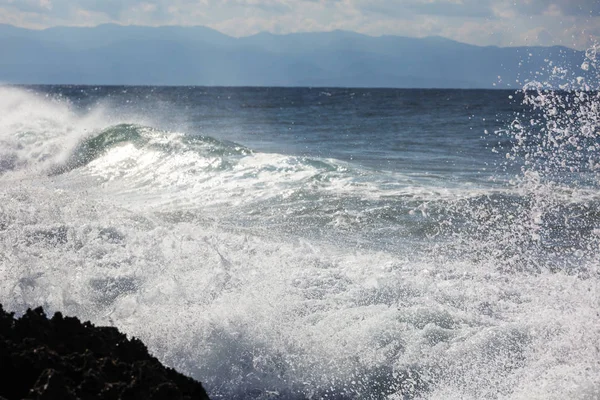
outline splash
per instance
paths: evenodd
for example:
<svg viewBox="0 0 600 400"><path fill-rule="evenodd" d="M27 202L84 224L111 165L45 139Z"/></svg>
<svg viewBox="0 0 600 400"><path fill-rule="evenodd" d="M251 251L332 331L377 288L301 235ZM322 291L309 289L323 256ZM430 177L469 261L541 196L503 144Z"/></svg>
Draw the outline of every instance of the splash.
<svg viewBox="0 0 600 400"><path fill-rule="evenodd" d="M547 80L527 82L515 97L521 98L522 110L516 114L510 126L497 132L502 139L508 139L509 147L494 149L506 153L505 171L515 171L515 165L520 172L510 177L505 192L451 202L446 206L454 212L432 214L443 227L442 231L452 238L449 245L437 246L437 250L451 259L459 260L477 268L478 272L466 268L474 276L485 270L489 279L505 279L518 294L520 282L529 282L537 287L521 305L531 313L531 320L527 321L504 314L504 318L515 323L512 338L506 329L496 333L497 342L490 345L483 361L470 359L466 365L482 368L476 372L462 370L442 376L430 398L503 398L518 399L571 397L581 399L596 398L600 393L600 381L593 375L599 371L593 360L598 358L598 325L591 322L600 303L597 291L600 275L598 256L600 249L600 205L598 163L600 152L600 95L598 91L600 74L597 59L598 45L586 51L581 74L570 78L568 71L555 67ZM566 349L578 354L577 358L561 356ZM537 312L553 316L548 320L534 316ZM588 286L589 293L580 292L581 285ZM495 351L506 352L511 355L505 358ZM513 387L504 386L507 379L513 383Z"/></svg>
<svg viewBox="0 0 600 400"><path fill-rule="evenodd" d="M598 163L600 151L600 92L591 89L600 76L596 58L597 46L587 51L582 70L587 73L588 78L577 76L571 79L566 71L556 67L546 81L528 81L513 98L521 99L522 110L517 113L509 126L496 132L508 145L494 150L505 153L506 161L502 170L520 172L508 177L506 192L459 201L450 208L456 209L455 220L459 228L451 224L448 234L460 243L479 243L474 247L469 244L470 250L460 247L456 251L462 256L469 254L478 259L487 259L503 271L522 272L562 271L587 276L596 270L595 261L599 246L598 214L600 206ZM439 220L444 221L446 217L442 215Z"/></svg>
<svg viewBox="0 0 600 400"><path fill-rule="evenodd" d="M0 298L8 309L22 312L28 306L39 305L119 328L144 340L154 354L163 361L205 382L212 398L255 399L529 399L596 398L599 392L598 263L599 202L594 161L597 98L584 87L571 91L551 91L532 83L523 92L523 111L503 134L509 139L508 161L522 168L504 188L443 187L438 179L418 179L408 174L377 171L341 161L256 152L237 144L206 137L168 131L129 121L115 122L76 113L68 104L28 93L8 91L16 106L3 106L7 114L19 109L21 117L3 121L2 138L16 159L0 180ZM21 143L19 131L37 139ZM48 177L50 164L64 167ZM28 178L18 181L11 174L22 171ZM590 57L586 76L597 69ZM44 173L31 172L29 167L40 164ZM47 157L38 157L35 148L46 149Z"/></svg>
<svg viewBox="0 0 600 400"><path fill-rule="evenodd" d="M563 81L558 83L561 91L553 91L545 88L548 83L533 81L526 84L523 88L524 97L523 105L528 107L527 114L518 118L513 122L511 132L516 142L509 157L524 155L523 175L537 174L544 180L575 186L598 184L597 178L600 126L600 71L596 58L600 46L596 45L586 51L586 57L581 68L590 77L578 76L571 80L562 77Z"/></svg>
<svg viewBox="0 0 600 400"><path fill-rule="evenodd" d="M54 164L63 162L70 154L80 139L100 127L103 122L102 111L99 109L87 114L83 117L74 112L68 100L60 97L44 97L32 92L12 87L0 87L0 155L0 175L7 172L29 169L25 174L32 174L34 169L41 173Z"/></svg>

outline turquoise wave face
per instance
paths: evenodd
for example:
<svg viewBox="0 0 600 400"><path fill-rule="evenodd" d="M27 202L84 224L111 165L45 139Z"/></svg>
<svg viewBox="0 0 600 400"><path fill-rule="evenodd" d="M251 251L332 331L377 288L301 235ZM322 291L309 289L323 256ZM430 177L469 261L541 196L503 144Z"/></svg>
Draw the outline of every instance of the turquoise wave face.
<svg viewBox="0 0 600 400"><path fill-rule="evenodd" d="M64 165L55 167L52 173L54 174L63 173L85 165L107 152L116 145L126 143L132 143L138 146L142 146L147 143L140 133L140 127L130 124L122 124L102 130L99 134L88 138L79 143L67 161Z"/></svg>
<svg viewBox="0 0 600 400"><path fill-rule="evenodd" d="M169 139L170 132L164 131L141 125L123 123L100 130L97 134L93 134L81 141L75 148L64 165L60 166L55 166L52 172L54 174L66 172L83 166L104 155L114 147L125 144L131 144L138 148L146 148L150 150L157 150L168 154L177 152L194 151L203 156L241 156L251 154L251 150L238 144L201 136L186 136Z"/></svg>

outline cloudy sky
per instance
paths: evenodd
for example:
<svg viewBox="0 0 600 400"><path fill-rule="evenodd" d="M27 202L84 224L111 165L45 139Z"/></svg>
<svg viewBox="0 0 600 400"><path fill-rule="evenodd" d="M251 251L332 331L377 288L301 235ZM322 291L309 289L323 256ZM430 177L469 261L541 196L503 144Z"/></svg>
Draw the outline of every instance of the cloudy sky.
<svg viewBox="0 0 600 400"><path fill-rule="evenodd" d="M0 22L30 28L44 28L54 26L92 26L105 23L148 25L205 25L233 36L246 36L262 31L281 33L316 31L327 31L337 29L349 30L376 36L383 35L423 36L438 35L473 44L486 45L560 44L581 49L600 39L600 0L0 0Z"/></svg>

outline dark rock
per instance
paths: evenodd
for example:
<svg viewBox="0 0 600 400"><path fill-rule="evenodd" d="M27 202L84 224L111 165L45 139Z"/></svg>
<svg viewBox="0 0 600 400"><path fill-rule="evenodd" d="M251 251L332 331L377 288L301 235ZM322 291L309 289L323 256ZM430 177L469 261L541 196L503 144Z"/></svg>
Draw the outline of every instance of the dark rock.
<svg viewBox="0 0 600 400"><path fill-rule="evenodd" d="M75 396L70 388L73 384L67 380L62 372L52 369L45 369L39 377L34 386L29 392L28 398L38 400L50 400L54 399L75 400Z"/></svg>
<svg viewBox="0 0 600 400"><path fill-rule="evenodd" d="M27 399L35 400L58 399L155 400L199 399L208 400L207 395L200 383L160 364L158 360L149 354L145 345L138 339L129 339L113 327L96 327L89 322L81 323L77 318L65 317L58 312L49 320L42 309L29 310L19 319L15 319L13 313L6 313L0 304L0 376L2 380L0 387L0 400Z"/></svg>

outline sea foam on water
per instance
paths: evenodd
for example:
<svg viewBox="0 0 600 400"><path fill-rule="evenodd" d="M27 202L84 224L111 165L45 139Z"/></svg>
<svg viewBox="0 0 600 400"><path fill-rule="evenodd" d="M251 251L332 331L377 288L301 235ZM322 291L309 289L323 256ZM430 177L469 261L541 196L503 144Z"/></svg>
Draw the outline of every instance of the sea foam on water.
<svg viewBox="0 0 600 400"><path fill-rule="evenodd" d="M112 326L142 339L161 361L203 381L211 398L450 399L591 399L600 396L599 264L600 198L598 194L598 93L589 90L591 74L598 74L594 49L586 54L586 79L569 82L568 91L551 91L545 83L528 83L516 97L522 99L521 111L499 133L504 142L506 180L480 185L408 171L391 171L333 159L261 151L216 138L172 131L117 117L103 118L110 109L82 114L73 104L19 88L0 88L0 137L2 141L0 209L0 297L6 309L20 312L37 305Z"/></svg>

